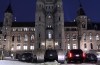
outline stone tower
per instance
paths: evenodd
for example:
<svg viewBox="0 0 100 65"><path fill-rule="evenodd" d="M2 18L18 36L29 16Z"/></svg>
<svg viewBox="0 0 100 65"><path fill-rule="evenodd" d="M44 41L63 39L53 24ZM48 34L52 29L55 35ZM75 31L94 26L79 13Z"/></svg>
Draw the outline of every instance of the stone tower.
<svg viewBox="0 0 100 65"><path fill-rule="evenodd" d="M78 46L79 50L81 46L80 40L81 41L84 30L87 30L88 17L86 16L83 8L81 4L80 5L79 10L77 11L76 24L77 22L78 32Z"/></svg>
<svg viewBox="0 0 100 65"><path fill-rule="evenodd" d="M8 53L11 49L10 48L10 42L11 44L10 39L11 41L11 35L10 37L11 33L11 28L13 19L11 18L13 18L13 14L11 13L13 13L11 8L11 4L9 4L8 8L5 10L4 19L2 30L3 36L3 44L5 48L7 51Z"/></svg>
<svg viewBox="0 0 100 65"><path fill-rule="evenodd" d="M55 49L64 49L65 44L64 39L65 41L64 32L64 16L63 7L62 0L37 0L36 5L35 20L35 49L39 49L38 48L42 49L46 49L50 48Z"/></svg>

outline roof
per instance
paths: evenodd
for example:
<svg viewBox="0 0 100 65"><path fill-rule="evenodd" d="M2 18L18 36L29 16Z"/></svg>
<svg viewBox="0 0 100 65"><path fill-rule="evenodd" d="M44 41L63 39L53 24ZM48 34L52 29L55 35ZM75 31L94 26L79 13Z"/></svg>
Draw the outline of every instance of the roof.
<svg viewBox="0 0 100 65"><path fill-rule="evenodd" d="M12 27L35 27L35 22L12 22Z"/></svg>
<svg viewBox="0 0 100 65"><path fill-rule="evenodd" d="M64 27L77 27L77 23L75 22L64 22Z"/></svg>
<svg viewBox="0 0 100 65"><path fill-rule="evenodd" d="M14 13L12 11L11 4L9 4L9 5L5 12Z"/></svg>
<svg viewBox="0 0 100 65"><path fill-rule="evenodd" d="M100 26L99 28L100 24L100 23L96 22L90 22L92 23L88 23L87 29L90 30L100 30Z"/></svg>

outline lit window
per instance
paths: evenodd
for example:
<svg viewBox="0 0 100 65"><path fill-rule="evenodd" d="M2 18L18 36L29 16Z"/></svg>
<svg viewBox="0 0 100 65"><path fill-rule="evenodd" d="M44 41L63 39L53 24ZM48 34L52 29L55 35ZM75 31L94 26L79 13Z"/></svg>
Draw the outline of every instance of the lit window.
<svg viewBox="0 0 100 65"><path fill-rule="evenodd" d="M34 46L31 45L30 48L32 50L34 50Z"/></svg>
<svg viewBox="0 0 100 65"><path fill-rule="evenodd" d="M76 40L77 38L77 37L74 33L73 35L73 40Z"/></svg>
<svg viewBox="0 0 100 65"><path fill-rule="evenodd" d="M99 35L97 33L96 38L96 40L99 40Z"/></svg>
<svg viewBox="0 0 100 65"><path fill-rule="evenodd" d="M51 33L49 31L48 36L48 38L51 39L52 37Z"/></svg>
<svg viewBox="0 0 100 65"><path fill-rule="evenodd" d="M28 28L24 28L24 31L28 31Z"/></svg>
<svg viewBox="0 0 100 65"><path fill-rule="evenodd" d="M42 41L41 45L45 46L45 43L43 42Z"/></svg>
<svg viewBox="0 0 100 65"><path fill-rule="evenodd" d="M28 35L25 35L24 41L28 41Z"/></svg>
<svg viewBox="0 0 100 65"><path fill-rule="evenodd" d="M90 33L90 41L92 41L92 33Z"/></svg>
<svg viewBox="0 0 100 65"><path fill-rule="evenodd" d="M24 45L23 48L25 50L29 49L28 48L27 45Z"/></svg>
<svg viewBox="0 0 100 65"><path fill-rule="evenodd" d="M34 35L31 35L31 40L34 40Z"/></svg>
<svg viewBox="0 0 100 65"><path fill-rule="evenodd" d="M76 49L77 48L76 44L73 44L73 49Z"/></svg>
<svg viewBox="0 0 100 65"><path fill-rule="evenodd" d="M59 45L58 44L58 42L55 42L55 46Z"/></svg>
<svg viewBox="0 0 100 65"><path fill-rule="evenodd" d="M17 50L20 50L21 48L20 44L17 45Z"/></svg>
<svg viewBox="0 0 100 65"><path fill-rule="evenodd" d="M68 49L70 49L70 44L68 44Z"/></svg>

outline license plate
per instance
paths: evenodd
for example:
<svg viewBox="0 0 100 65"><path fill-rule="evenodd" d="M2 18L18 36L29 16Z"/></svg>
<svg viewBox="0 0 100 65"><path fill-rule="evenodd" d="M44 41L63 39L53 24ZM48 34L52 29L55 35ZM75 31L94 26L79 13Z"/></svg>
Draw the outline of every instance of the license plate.
<svg viewBox="0 0 100 65"><path fill-rule="evenodd" d="M76 57L79 57L79 55L76 55Z"/></svg>

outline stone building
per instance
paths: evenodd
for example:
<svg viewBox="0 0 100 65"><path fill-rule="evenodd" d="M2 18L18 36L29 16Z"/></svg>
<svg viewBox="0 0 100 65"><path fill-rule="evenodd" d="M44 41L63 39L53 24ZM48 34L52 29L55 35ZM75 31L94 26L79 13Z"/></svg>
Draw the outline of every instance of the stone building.
<svg viewBox="0 0 100 65"><path fill-rule="evenodd" d="M34 51L36 49L46 49L50 48L57 49L62 49L66 51L70 50L71 49L75 49L79 48L86 52L90 50L100 50L100 27L99 29L100 23L96 23L91 21L86 15L84 11L84 10L80 4L80 6L77 12L77 15L74 21L73 22L65 21L64 22L64 18L63 5L62 0L37 0L36 4L35 21L31 22L15 22L13 18L13 12L11 7L11 3L5 11L4 16L4 21L2 22L0 22L0 50L6 55L10 55L16 53L21 53L27 51Z"/></svg>

